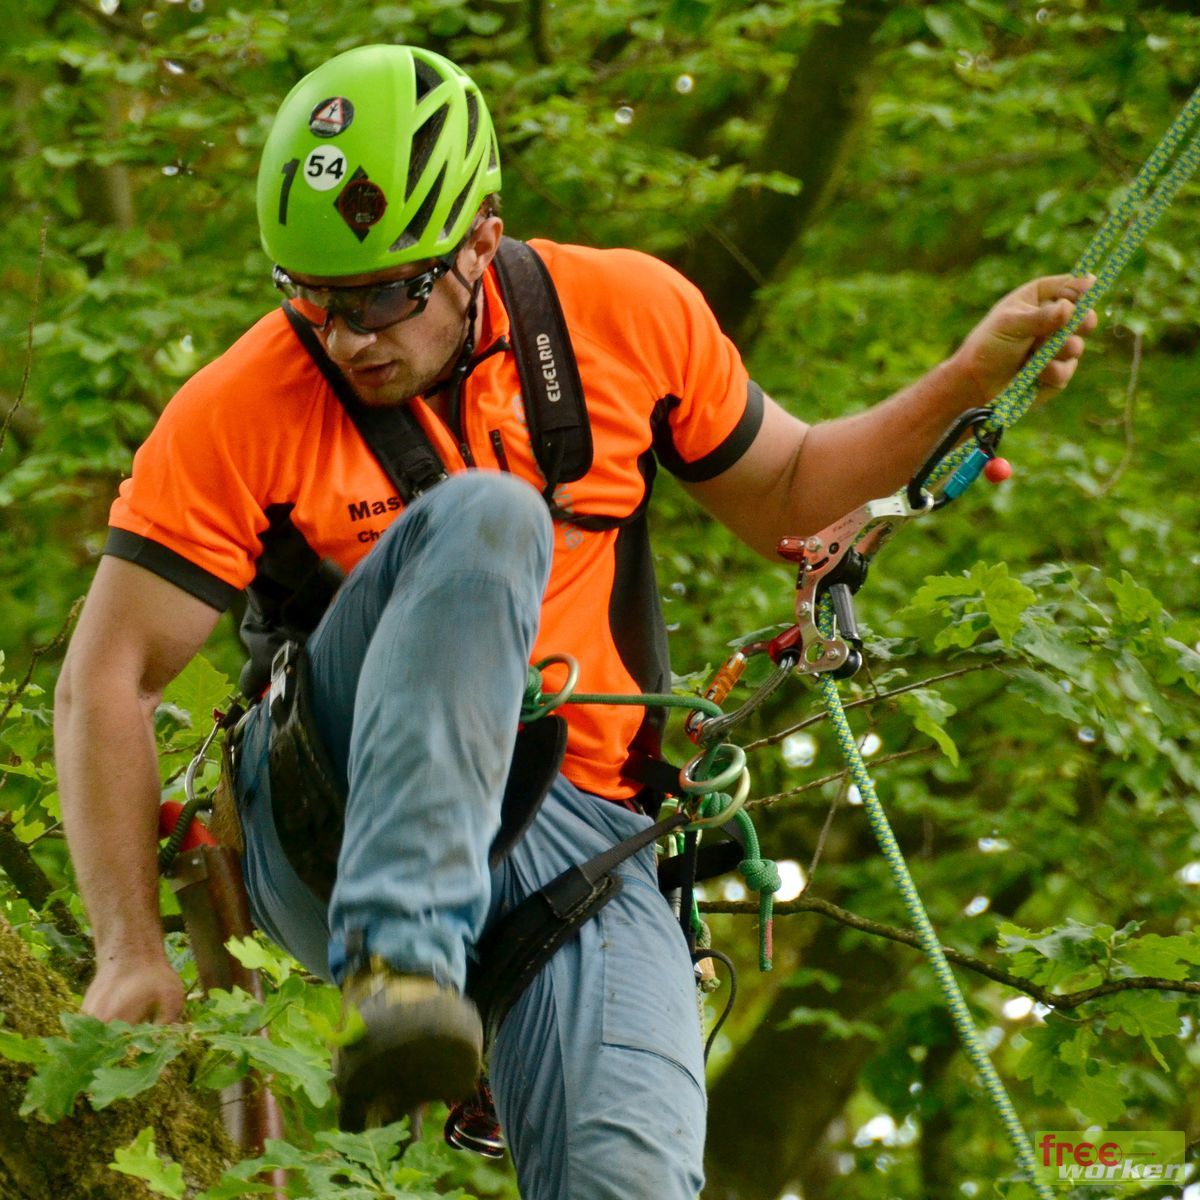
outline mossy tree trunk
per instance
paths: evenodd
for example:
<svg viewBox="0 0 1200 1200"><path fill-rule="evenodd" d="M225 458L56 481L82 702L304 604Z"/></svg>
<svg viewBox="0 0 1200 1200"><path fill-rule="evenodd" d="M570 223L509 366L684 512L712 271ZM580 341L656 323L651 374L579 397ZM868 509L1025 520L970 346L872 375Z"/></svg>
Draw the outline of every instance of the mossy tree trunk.
<svg viewBox="0 0 1200 1200"><path fill-rule="evenodd" d="M53 1125L19 1114L32 1068L0 1058L0 1200L143 1200L150 1194L143 1182L109 1169L116 1150L130 1143L144 1126L153 1128L157 1152L180 1163L190 1194L215 1184L226 1167L238 1158L217 1117L188 1087L184 1068L170 1067L156 1086L135 1099L119 1102L97 1113L81 1099L73 1116ZM0 1015L6 1030L28 1036L52 1036L62 1033L57 1014L76 1008L65 981L33 957L23 939L0 916Z"/></svg>

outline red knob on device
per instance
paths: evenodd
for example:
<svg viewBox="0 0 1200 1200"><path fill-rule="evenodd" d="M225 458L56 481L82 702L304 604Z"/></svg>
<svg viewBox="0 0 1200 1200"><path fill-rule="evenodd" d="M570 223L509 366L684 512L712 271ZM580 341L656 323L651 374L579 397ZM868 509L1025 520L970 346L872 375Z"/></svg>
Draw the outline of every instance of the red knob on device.
<svg viewBox="0 0 1200 1200"><path fill-rule="evenodd" d="M984 466L983 473L986 479L993 484L1005 481L1012 476L1012 467L1009 461L1001 457L991 457Z"/></svg>
<svg viewBox="0 0 1200 1200"><path fill-rule="evenodd" d="M184 805L178 801L168 800L160 804L158 838L170 837L181 816ZM195 818L189 827L180 848L181 851L188 851L199 845L216 845L217 841L204 824Z"/></svg>

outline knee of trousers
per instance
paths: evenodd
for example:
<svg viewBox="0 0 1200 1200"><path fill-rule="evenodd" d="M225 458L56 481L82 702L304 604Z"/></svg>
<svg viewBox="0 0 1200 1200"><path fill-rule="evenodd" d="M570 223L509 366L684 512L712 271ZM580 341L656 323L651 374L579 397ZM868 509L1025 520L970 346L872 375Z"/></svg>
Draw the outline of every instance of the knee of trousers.
<svg viewBox="0 0 1200 1200"><path fill-rule="evenodd" d="M531 554L544 571L548 573L553 547L553 525L544 498L531 484L508 473L474 470L453 475L423 497L430 500L435 521L445 524L447 532L473 543L486 554L496 556L497 562L511 561Z"/></svg>

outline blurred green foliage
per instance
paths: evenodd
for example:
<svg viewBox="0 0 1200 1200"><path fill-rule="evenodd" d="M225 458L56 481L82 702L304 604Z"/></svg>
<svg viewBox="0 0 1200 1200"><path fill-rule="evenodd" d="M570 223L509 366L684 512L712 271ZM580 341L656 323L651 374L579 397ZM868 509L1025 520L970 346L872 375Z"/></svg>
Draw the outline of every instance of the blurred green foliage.
<svg viewBox="0 0 1200 1200"><path fill-rule="evenodd" d="M439 0L367 5L210 0L31 0L6 12L0 176L6 251L0 270L0 558L7 585L0 597L0 811L79 918L61 839L50 743L50 696L65 618L93 571L113 490L173 389L275 302L252 216L254 166L275 106L298 76L341 49L375 40L420 41L463 62L488 94L501 136L509 232L650 250L709 282L732 257L746 268L716 295L759 382L805 420L828 419L878 401L941 360L998 295L1032 275L1065 271L1200 77L1200 23L1188 3L1087 0L855 3L836 0L606 0L606 4ZM869 634L868 669L844 689L920 887L944 942L1061 992L1137 975L1196 980L1200 843L1196 609L1200 214L1192 184L1122 277L1072 388L1008 435L1016 476L910 528L878 558L858 605ZM723 1189L750 1198L802 1187L805 1198L1009 1194L1010 1157L964 1061L954 1055L932 977L912 951L896 949L899 979L854 1014L841 1009L870 938L807 915L779 919L777 974L754 977L754 933L744 918L712 916L714 934L743 967L744 1000L714 1052L713 1143ZM1028 1129L1100 1124L1200 1132L1196 997L1150 990L1116 992L1060 1014L1024 1003L1011 988L961 973ZM845 785L832 736L818 722L784 736L816 711L800 682L781 691L745 728L757 796L795 793L760 810L766 853L801 864L814 892L876 921L903 925L902 907ZM652 515L676 672L700 682L742 634L791 620L791 569L756 559L663 479ZM217 1046L269 1018L245 1000L218 1000L199 1012L197 1035L241 1070L276 1040L308 1065L259 1064L287 1079L293 1150L331 1178L381 1151L329 1140L321 994L278 967L271 1038ZM868 50L832 60L835 98L862 104L826 177L805 176L775 146L803 91L807 52L857 23L869 26ZM158 718L169 789L241 660L230 623L223 623L199 665L178 681ZM110 1043L74 1020L99 1049L29 1106L53 1117L77 1094L124 1095L168 1051L138 1030ZM800 989L790 1019L811 1071L785 1058L757 1096L731 1098L723 1088L750 1047L779 1033L765 1015ZM765 1102L822 1112L816 1132L779 1134L766 1160L736 1149ZM1 909L42 958L63 951L62 935L0 877ZM448 1179L482 1197L514 1194L506 1173L459 1160ZM823 1048L840 1039L863 1043L854 1077L831 1084L821 1076ZM137 1143L121 1166L167 1194L177 1186L148 1143ZM362 1187L419 1189L444 1168L420 1161L408 1185L374 1178ZM744 234L740 218L771 198L784 216ZM828 943L840 948L834 971L804 965ZM737 885L715 884L709 898L735 897Z"/></svg>

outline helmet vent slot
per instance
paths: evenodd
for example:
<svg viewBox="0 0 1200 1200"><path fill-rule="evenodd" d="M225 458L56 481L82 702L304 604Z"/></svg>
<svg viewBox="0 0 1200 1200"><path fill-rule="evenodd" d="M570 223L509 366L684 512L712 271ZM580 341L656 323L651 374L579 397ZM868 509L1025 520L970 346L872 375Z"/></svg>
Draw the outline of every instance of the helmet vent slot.
<svg viewBox="0 0 1200 1200"><path fill-rule="evenodd" d="M479 121L479 97L473 92L468 92L466 97L467 113L467 134L466 143L468 156L475 142Z"/></svg>
<svg viewBox="0 0 1200 1200"><path fill-rule="evenodd" d="M390 247L391 251L397 251L416 244L423 238L435 208L441 196L446 174L446 168L444 164L434 184L429 190L409 225Z"/></svg>
<svg viewBox="0 0 1200 1200"><path fill-rule="evenodd" d="M424 169L437 145L449 113L449 104L443 104L432 113L413 134L406 187L406 199L410 197Z"/></svg>
<svg viewBox="0 0 1200 1200"><path fill-rule="evenodd" d="M454 201L446 217L442 232L444 237L450 237L462 208L476 186L476 180L473 178L468 181Z"/></svg>
<svg viewBox="0 0 1200 1200"><path fill-rule="evenodd" d="M416 77L415 83L416 87L415 97L418 102L434 88L443 82L436 69L426 62L418 58L414 62Z"/></svg>

